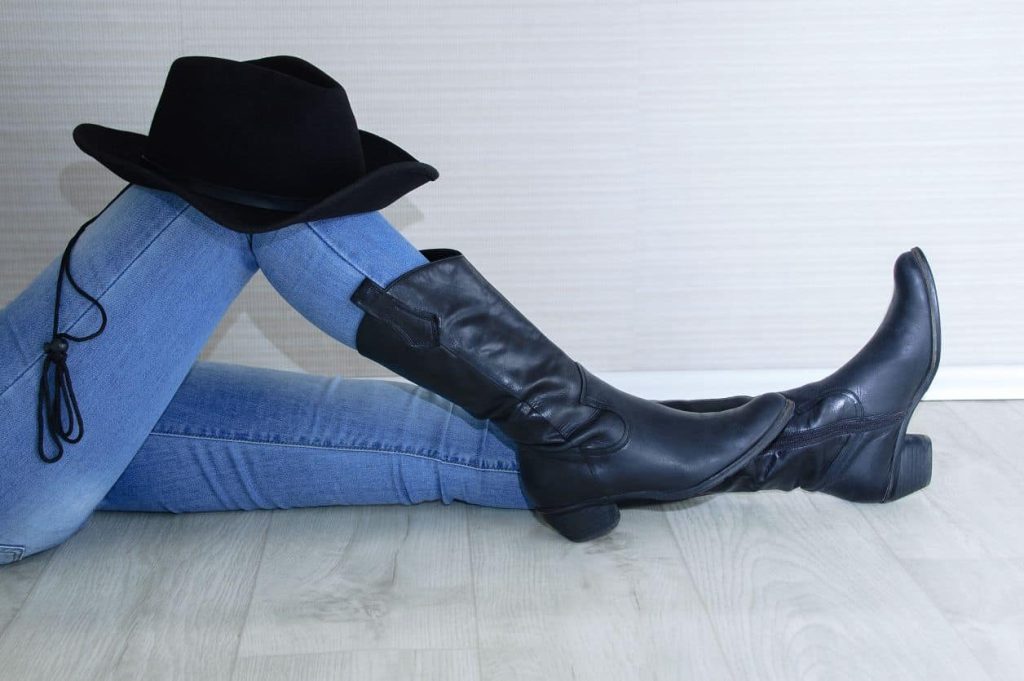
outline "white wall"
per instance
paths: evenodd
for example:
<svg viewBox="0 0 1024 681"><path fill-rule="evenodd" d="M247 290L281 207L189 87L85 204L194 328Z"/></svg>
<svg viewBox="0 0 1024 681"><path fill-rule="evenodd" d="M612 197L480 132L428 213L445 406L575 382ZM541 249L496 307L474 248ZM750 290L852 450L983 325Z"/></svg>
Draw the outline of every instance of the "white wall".
<svg viewBox="0 0 1024 681"><path fill-rule="evenodd" d="M8 302L61 249L75 227L103 206L123 183L73 146L71 128L83 121L146 132L170 61L181 54L208 54L243 59L276 54L302 55L345 84L361 126L391 138L441 171L441 178L384 211L418 247L457 246L545 331L577 358L600 372L744 369L787 370L837 366L863 343L879 321L888 300L893 257L915 244L924 247L937 276L944 326L944 367L1024 366L1024 2L811 1L595 2L528 1L309 3L254 0L123 3L3 0L0 45L0 304ZM241 296L207 349L206 356L252 364L361 375L381 372L303 322L259 277Z"/></svg>

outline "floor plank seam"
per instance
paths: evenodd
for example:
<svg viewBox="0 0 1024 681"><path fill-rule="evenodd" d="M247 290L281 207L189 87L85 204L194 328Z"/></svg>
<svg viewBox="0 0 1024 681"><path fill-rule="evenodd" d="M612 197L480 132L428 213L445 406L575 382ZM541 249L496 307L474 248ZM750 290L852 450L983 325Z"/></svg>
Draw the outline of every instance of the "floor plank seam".
<svg viewBox="0 0 1024 681"><path fill-rule="evenodd" d="M1009 472L1018 484L1024 484L1024 473L1019 460L1009 459L1004 456L999 448L989 444L983 434L979 432L973 423L958 412L955 407L955 403L943 402L943 406L961 426L965 430L973 435L976 444L985 448L998 461L1006 466Z"/></svg>
<svg viewBox="0 0 1024 681"><path fill-rule="evenodd" d="M251 654L243 654L238 656L239 660L251 661L255 660L276 658L299 657L305 658L328 657L351 654L366 654L379 653L383 654L396 653L410 653L433 652L445 653L466 652L475 652L477 648L459 647L395 647L363 647L328 650L322 650L303 652L283 652Z"/></svg>
<svg viewBox="0 0 1024 681"><path fill-rule="evenodd" d="M892 556L903 572L918 589L924 598L939 616L947 625L953 636L963 645L964 649L977 664L979 669L985 674L986 681L997 681L992 678L984 664L968 641L964 639L960 631L949 619L938 604L936 604L930 595L911 570L908 569L903 560L899 557L881 534L877 532L872 523L864 519L874 533L879 537L887 552Z"/></svg>
<svg viewBox="0 0 1024 681"><path fill-rule="evenodd" d="M961 633L932 598L925 587L907 566L902 558L898 555L890 542L867 517L865 508L862 504L856 506L857 513L887 552L900 567L903 573L918 590L922 596L946 625L952 634L962 645L964 649L977 664L978 668L984 673L987 681L994 681L982 661L968 641L964 639ZM964 423L952 406L947 403L941 403L947 412L955 417L959 422ZM934 508L935 512L948 519L942 509ZM929 500L929 505L935 507ZM989 555L987 559L994 559Z"/></svg>
<svg viewBox="0 0 1024 681"><path fill-rule="evenodd" d="M278 511L270 511L263 530L257 558L257 566L253 578L248 600L237 637L236 645L229 672L228 679L234 680L240 656L241 644L248 625L250 614L258 583L268 536L274 516Z"/></svg>
<svg viewBox="0 0 1024 681"><path fill-rule="evenodd" d="M52 562L53 555L58 551L62 550L64 543L49 550L48 555L44 557L40 556L45 562L11 619L0 630L0 642L3 641L12 624L21 616L43 577L48 571Z"/></svg>
<svg viewBox="0 0 1024 681"><path fill-rule="evenodd" d="M480 614L478 605L476 572L471 530L472 516L475 511L471 508L467 508L465 514L464 513L470 576L470 585L472 597L474 616L475 642L475 652L478 681L484 681L482 658L480 651L481 646L480 627Z"/></svg>
<svg viewBox="0 0 1024 681"><path fill-rule="evenodd" d="M694 575L686 556L681 542L672 523L668 519L667 514L680 509L670 510L666 508L664 513L659 514L667 527L675 545L684 569L699 600L714 639L723 660L728 660L727 653L721 639L721 633L714 622L709 605L701 588ZM727 670L729 677L733 681L739 681L732 667L727 665Z"/></svg>

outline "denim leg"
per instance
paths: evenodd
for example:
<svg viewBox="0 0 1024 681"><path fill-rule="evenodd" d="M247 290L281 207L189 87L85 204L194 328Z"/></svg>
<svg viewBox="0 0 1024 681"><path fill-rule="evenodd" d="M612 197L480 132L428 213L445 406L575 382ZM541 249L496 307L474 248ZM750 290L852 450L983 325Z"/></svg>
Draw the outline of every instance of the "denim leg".
<svg viewBox="0 0 1024 681"><path fill-rule="evenodd" d="M228 306L257 269L246 235L230 231L206 218L177 195L132 184L88 227L71 253L71 271L84 290L99 298L109 317L105 332L91 340L70 345L67 362L84 420L84 437L78 444L66 444L64 457L55 463L45 464L36 453L38 394L44 343L49 341L59 257L49 264L0 315L0 564L55 546L78 530L124 470L158 420ZM61 309L61 331L83 336L98 328L99 310L66 286Z"/></svg>
<svg viewBox="0 0 1024 681"><path fill-rule="evenodd" d="M362 504L410 504L428 501L459 501L495 507L527 508L520 489L513 443L486 421L475 419L455 405L419 387L397 381L346 379L204 361L196 363L132 461L99 506L98 510L178 512Z"/></svg>
<svg viewBox="0 0 1024 681"><path fill-rule="evenodd" d="M276 431L301 438L304 432L320 433L328 449L319 456L330 460L338 475L314 481L308 465L302 463L289 477L328 488L322 494L305 491L300 483L277 500L263 499L267 504L308 505L323 503L411 503L430 499L461 500L482 505L525 508L527 504L520 491L513 446L493 425L473 418L460 408L422 388L394 382L292 377L287 381L305 385L315 404L329 404L332 423L304 422L299 430L290 430L286 422L275 423ZM427 261L378 211L292 225L270 233L254 235L251 247L266 278L289 303L314 324L340 342L354 348L363 312L348 299L365 277L382 286ZM259 459L269 456L265 443ZM255 503L241 498L230 503ZM337 444L347 454L339 458ZM240 439L248 438L243 426Z"/></svg>
<svg viewBox="0 0 1024 681"><path fill-rule="evenodd" d="M348 298L366 277L382 286L409 270L427 262L421 253L411 244L377 211L287 226L279 230L254 235L252 245L259 266L272 286L298 311L322 330L349 347L355 347L356 334L363 312Z"/></svg>

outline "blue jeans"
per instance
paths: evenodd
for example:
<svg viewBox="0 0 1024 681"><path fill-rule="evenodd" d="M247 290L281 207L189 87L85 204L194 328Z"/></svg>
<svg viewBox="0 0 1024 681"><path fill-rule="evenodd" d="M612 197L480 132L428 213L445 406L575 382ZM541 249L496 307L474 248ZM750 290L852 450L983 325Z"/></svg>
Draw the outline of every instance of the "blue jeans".
<svg viewBox="0 0 1024 681"><path fill-rule="evenodd" d="M44 463L36 453L38 394L44 343L49 340L59 258L50 263L0 315L0 565L55 546L76 532L94 510L187 512L348 504L409 504L437 499L511 508L529 507L520 490L513 443L494 427L424 389L397 381L345 379L195 360L228 307L258 268L293 306L337 340L352 346L362 314L348 296L366 276L382 286L425 259L377 212L294 225L266 234L245 235L220 227L175 194L132 184L87 228L72 252L71 270L83 289L99 299L109 318L106 330L94 339L70 345L67 363L85 422L84 437L53 464ZM64 287L60 331L85 336L99 325L98 308Z"/></svg>

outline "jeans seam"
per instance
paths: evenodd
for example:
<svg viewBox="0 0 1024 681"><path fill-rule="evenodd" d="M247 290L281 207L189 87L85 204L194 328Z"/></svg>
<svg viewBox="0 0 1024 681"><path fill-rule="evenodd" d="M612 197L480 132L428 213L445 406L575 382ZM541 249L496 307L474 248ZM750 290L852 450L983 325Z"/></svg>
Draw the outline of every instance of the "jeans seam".
<svg viewBox="0 0 1024 681"><path fill-rule="evenodd" d="M150 434L151 436L172 437L223 442L230 442L242 444L276 446L334 451L343 451L363 453L396 454L479 471L518 474L518 469L492 468L477 466L450 460L440 456L430 456L399 449L389 449L353 446L347 445L320 445L289 442L282 442L252 439L222 437L218 436L196 435L154 430Z"/></svg>
<svg viewBox="0 0 1024 681"><path fill-rule="evenodd" d="M356 265L352 260L342 253L331 243L312 225L308 221L300 224L302 224L309 228L318 239L332 252L347 263L351 268L355 270L366 279L368 279L377 283L375 279L368 274L364 269Z"/></svg>
<svg viewBox="0 0 1024 681"><path fill-rule="evenodd" d="M0 564L1 565L17 562L23 558L26 547L20 544L0 544L0 554L6 553L11 556L11 560Z"/></svg>
<svg viewBox="0 0 1024 681"><path fill-rule="evenodd" d="M159 230L153 237L136 255L110 282L99 295L95 296L98 301L102 301L103 298L113 287L131 268L137 261L170 226L177 221L180 216L192 206L187 204ZM44 358L45 353L40 351L36 358L30 363L0 392L0 397L2 397ZM66 332L70 332L85 316L93 306L89 303L82 311L66 328Z"/></svg>

